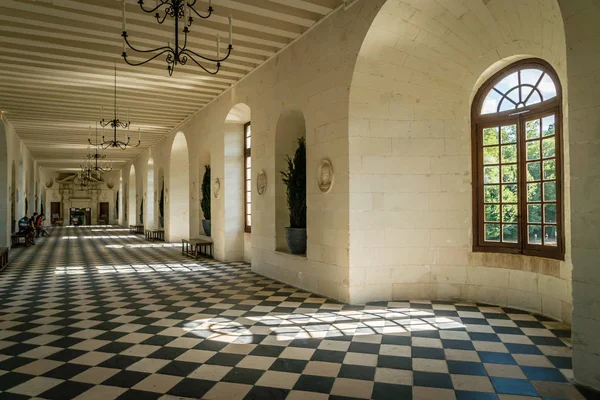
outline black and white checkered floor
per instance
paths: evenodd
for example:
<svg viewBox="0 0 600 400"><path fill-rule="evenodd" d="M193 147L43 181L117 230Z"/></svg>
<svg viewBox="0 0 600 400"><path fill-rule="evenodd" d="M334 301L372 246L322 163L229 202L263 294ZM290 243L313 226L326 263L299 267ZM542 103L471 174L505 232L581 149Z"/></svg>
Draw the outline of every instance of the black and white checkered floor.
<svg viewBox="0 0 600 400"><path fill-rule="evenodd" d="M545 318L515 310L477 304L412 301L369 304L365 307L347 306L254 274L246 263L225 263L185 258L176 245L151 244L119 227L63 228L55 229L51 238L41 239L35 247L11 251L12 263L0 276L0 399L177 399L188 398L225 399L412 399L481 399L584 398L567 380L572 376L569 327Z"/></svg>

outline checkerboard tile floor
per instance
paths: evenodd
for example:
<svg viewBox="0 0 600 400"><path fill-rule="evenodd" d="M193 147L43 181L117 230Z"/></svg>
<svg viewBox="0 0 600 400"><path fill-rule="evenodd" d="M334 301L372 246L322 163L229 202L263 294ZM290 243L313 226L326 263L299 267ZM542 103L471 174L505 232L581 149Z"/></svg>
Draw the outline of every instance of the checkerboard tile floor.
<svg viewBox="0 0 600 400"><path fill-rule="evenodd" d="M176 245L148 243L118 227L66 228L56 228L50 238L41 239L35 247L12 251L12 263L0 276L0 399L174 399L191 398L222 399L480 399L585 398L569 382L571 371L570 331L563 324L521 311L480 304L415 301L402 301L353 306L341 304L252 273L248 264L186 259Z"/></svg>

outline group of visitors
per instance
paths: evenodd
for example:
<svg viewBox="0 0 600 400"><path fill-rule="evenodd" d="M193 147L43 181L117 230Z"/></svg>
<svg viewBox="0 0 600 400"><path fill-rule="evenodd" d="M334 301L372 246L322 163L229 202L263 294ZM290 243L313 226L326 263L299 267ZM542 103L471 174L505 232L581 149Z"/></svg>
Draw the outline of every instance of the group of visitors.
<svg viewBox="0 0 600 400"><path fill-rule="evenodd" d="M28 243L35 245L35 238L42 236L49 236L48 232L42 225L45 218L44 214L38 214L36 211L31 218L25 216L19 220L18 224L19 228L19 234L24 234Z"/></svg>

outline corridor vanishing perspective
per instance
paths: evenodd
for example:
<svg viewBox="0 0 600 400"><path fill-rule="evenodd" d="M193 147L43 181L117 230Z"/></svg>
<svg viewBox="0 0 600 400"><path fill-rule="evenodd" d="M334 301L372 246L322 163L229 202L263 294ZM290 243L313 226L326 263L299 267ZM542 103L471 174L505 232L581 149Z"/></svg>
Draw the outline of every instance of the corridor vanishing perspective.
<svg viewBox="0 0 600 400"><path fill-rule="evenodd" d="M566 380L572 376L569 326L547 318L521 311L482 304L421 301L376 302L363 306L349 306L252 273L247 263L184 258L178 245L147 243L116 226L54 228L52 237L41 239L34 248L15 250L11 265L0 275L0 398L78 399L321 399L330 398L395 399L512 399L511 395L551 398L581 399L585 398Z"/></svg>

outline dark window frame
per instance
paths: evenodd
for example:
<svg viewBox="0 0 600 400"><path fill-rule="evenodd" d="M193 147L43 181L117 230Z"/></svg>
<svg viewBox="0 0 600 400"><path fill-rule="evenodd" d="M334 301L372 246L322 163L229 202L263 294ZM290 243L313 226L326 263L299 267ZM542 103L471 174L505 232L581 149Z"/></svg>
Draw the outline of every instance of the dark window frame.
<svg viewBox="0 0 600 400"><path fill-rule="evenodd" d="M557 74L550 64L540 59L527 59L513 63L494 75L481 86L474 98L471 109L472 147L472 170L473 188L472 192L473 210L473 251L518 254L563 260L565 255L564 204L563 134L562 97L562 87ZM517 243L490 242L484 240L484 217L483 140L483 128L505 125L509 123L517 124L518 208L518 236ZM557 246L531 244L527 243L527 187L525 122L529 120L540 118L550 114L555 114L556 223L557 235ZM533 67L541 70L551 77L556 87L556 97L533 105L497 113L481 115L482 106L490 90L505 77L519 70ZM540 204L544 204L543 197ZM543 166L540 173L543 175Z"/></svg>
<svg viewBox="0 0 600 400"><path fill-rule="evenodd" d="M251 199L249 202L247 197L248 193L252 194L251 180L251 176L248 176L248 172L247 163L249 158L251 161L251 146L248 148L246 144L247 138L252 136L250 130L250 136L248 136L248 128L251 127L251 121L244 124L243 134L244 152L244 162L243 166L244 170L244 202L243 200L244 208L244 229L246 233L251 233L251 224L252 223L248 224L248 216L252 213L248 214L248 206L252 207L251 206ZM250 188L248 182L248 181L250 178ZM251 173L251 166L250 168L250 175Z"/></svg>

